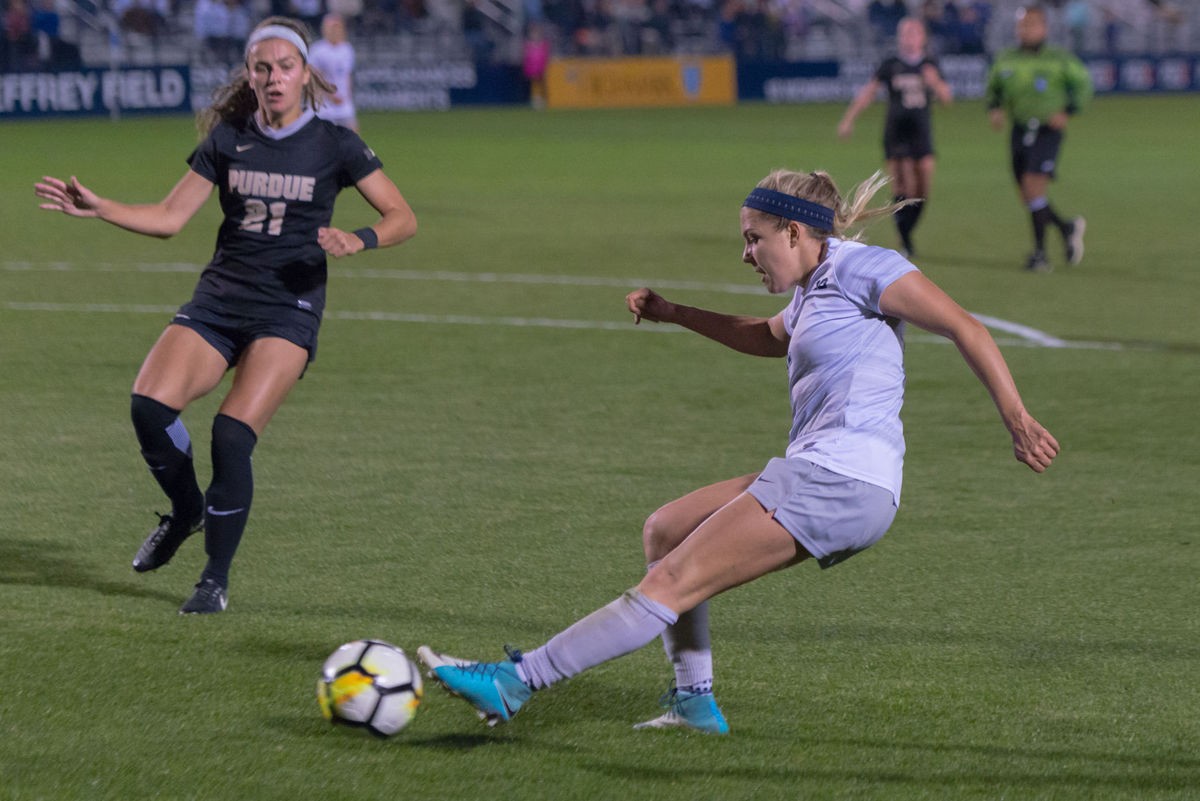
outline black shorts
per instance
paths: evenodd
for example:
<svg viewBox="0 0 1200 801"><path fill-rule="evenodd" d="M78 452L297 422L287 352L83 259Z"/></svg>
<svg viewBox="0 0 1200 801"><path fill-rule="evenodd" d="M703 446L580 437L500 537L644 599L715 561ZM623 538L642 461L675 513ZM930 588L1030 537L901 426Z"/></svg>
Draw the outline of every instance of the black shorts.
<svg viewBox="0 0 1200 801"><path fill-rule="evenodd" d="M1019 182L1023 174L1042 174L1054 178L1058 155L1063 139L1063 132L1044 126L1034 125L1013 125L1011 137L1011 150L1012 168L1015 179Z"/></svg>
<svg viewBox="0 0 1200 801"><path fill-rule="evenodd" d="M883 143L885 158L889 160L900 159L920 159L934 154L931 125L928 116L890 118L885 125Z"/></svg>
<svg viewBox="0 0 1200 801"><path fill-rule="evenodd" d="M251 314L243 308L236 313L222 307L221 303L202 297L195 297L180 308L170 323L194 330L225 358L230 367L236 365L242 353L251 342L261 338L279 337L307 350L309 363L315 360L320 320L312 312L281 306L256 306Z"/></svg>

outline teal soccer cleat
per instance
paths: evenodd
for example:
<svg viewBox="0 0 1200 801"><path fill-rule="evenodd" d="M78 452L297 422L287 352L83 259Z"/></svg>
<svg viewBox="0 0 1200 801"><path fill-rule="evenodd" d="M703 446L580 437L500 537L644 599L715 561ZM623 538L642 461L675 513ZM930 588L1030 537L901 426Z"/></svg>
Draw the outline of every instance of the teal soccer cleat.
<svg viewBox="0 0 1200 801"><path fill-rule="evenodd" d="M692 693L672 687L660 700L660 705L668 711L656 718L634 725L634 729L657 729L677 727L690 729L711 734L729 734L729 726L718 706L712 693Z"/></svg>
<svg viewBox="0 0 1200 801"><path fill-rule="evenodd" d="M480 718L490 726L509 721L532 695L532 690L518 677L516 665L520 660L520 652L506 649L510 659L500 662L475 662L448 656L434 651L427 646L421 646L417 652L418 658L428 669L428 674L448 691L462 698L474 706Z"/></svg>

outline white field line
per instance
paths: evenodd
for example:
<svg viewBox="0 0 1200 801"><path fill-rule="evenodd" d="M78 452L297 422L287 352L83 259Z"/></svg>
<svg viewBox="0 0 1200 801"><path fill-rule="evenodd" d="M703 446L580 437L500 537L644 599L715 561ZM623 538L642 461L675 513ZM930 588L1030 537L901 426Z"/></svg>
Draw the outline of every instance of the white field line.
<svg viewBox="0 0 1200 801"><path fill-rule="evenodd" d="M762 288L755 285L585 276L483 273L444 271L383 270L344 268L334 265L330 272L338 278L474 283L496 283L625 288L648 286L671 290L706 291L731 294L763 294ZM466 315L439 315L376 311L332 311L326 313L326 319L427 324L559 328L583 330L633 330L632 322L557 319L536 317L489 317ZM8 272L66 272L200 273L202 265L188 263L90 264L85 268L64 262L37 263L25 262L2 262L2 269ZM1025 325L981 314L974 314L988 328L1011 335L998 341L1004 345L1055 348L1121 350L1121 344L1064 340ZM10 311L78 313L172 314L178 306L135 304L7 302L2 307ZM945 339L914 330L908 337L909 341L945 343ZM638 327L650 331L667 333L682 331L679 327L648 324Z"/></svg>
<svg viewBox="0 0 1200 801"><path fill-rule="evenodd" d="M389 270L346 268L331 262L330 271L331 278L338 278L468 283L556 285L582 287L612 287L632 289L651 285L665 289L707 291L734 294L764 294L763 287L752 283L743 284L613 277L493 273L474 273L454 271ZM38 263L3 262L3 270L9 272L183 273L199 273L204 265L189 263L145 263L123 264L99 263L82 268L71 263L59 262Z"/></svg>

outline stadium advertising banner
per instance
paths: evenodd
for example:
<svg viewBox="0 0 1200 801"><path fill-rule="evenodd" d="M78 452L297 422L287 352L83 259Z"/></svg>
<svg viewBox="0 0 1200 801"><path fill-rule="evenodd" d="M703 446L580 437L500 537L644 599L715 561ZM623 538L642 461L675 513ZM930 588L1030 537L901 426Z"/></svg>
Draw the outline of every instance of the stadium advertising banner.
<svg viewBox="0 0 1200 801"><path fill-rule="evenodd" d="M878 63L858 60L840 61L790 62L784 63L741 63L738 69L738 92L740 100L765 100L772 103L843 102L851 100L858 89L874 75ZM946 56L939 59L939 67L957 98L977 98L983 95L988 67L986 58L975 56Z"/></svg>
<svg viewBox="0 0 1200 801"><path fill-rule="evenodd" d="M461 59L438 61L404 60L375 55L363 58L354 74L354 102L360 111L394 111L447 110L453 107L483 104L501 105L526 103L528 99L526 84L518 66L484 65ZM231 66L205 66L192 68L192 103L197 110L209 104L213 90L227 80Z"/></svg>
<svg viewBox="0 0 1200 801"><path fill-rule="evenodd" d="M10 73L0 74L0 119L48 116L100 115L116 113L191 111L189 66L165 66L113 70L87 69L76 71Z"/></svg>
<svg viewBox="0 0 1200 801"><path fill-rule="evenodd" d="M376 63L356 71L354 76L355 104L363 110L443 110L451 108L451 90L469 90L477 85L477 72L475 64L470 59L426 64L418 63Z"/></svg>
<svg viewBox="0 0 1200 801"><path fill-rule="evenodd" d="M788 63L741 63L738 68L738 94L740 100L764 100L771 103L848 102L860 86L872 77L877 66L875 62L853 61L821 61ZM1154 57L1084 58L1098 93L1191 92L1200 91L1200 55ZM957 99L977 99L983 97L990 61L984 56L943 56L938 62Z"/></svg>
<svg viewBox="0 0 1200 801"><path fill-rule="evenodd" d="M492 104L519 104L525 102L527 97L519 67L513 66L476 64L469 60L430 63L380 62L355 72L355 102L361 110L444 110L465 105Z"/></svg>
<svg viewBox="0 0 1200 801"><path fill-rule="evenodd" d="M1101 58L1084 58L1087 65L1097 93L1117 92L1200 91L1200 56L1184 56Z"/></svg>
<svg viewBox="0 0 1200 801"><path fill-rule="evenodd" d="M627 58L619 59L575 58L551 60L546 73L547 106L553 108L661 107L699 105L729 105L737 101L736 65L730 56Z"/></svg>

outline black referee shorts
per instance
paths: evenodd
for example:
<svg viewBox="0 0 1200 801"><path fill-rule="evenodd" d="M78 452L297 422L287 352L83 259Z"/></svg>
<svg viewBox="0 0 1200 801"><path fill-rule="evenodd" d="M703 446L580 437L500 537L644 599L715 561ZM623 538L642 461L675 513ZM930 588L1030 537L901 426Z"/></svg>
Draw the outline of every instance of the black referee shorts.
<svg viewBox="0 0 1200 801"><path fill-rule="evenodd" d="M1023 174L1042 174L1054 178L1058 155L1064 136L1063 132L1036 123L1013 125L1011 137L1011 158L1014 177L1019 182Z"/></svg>

